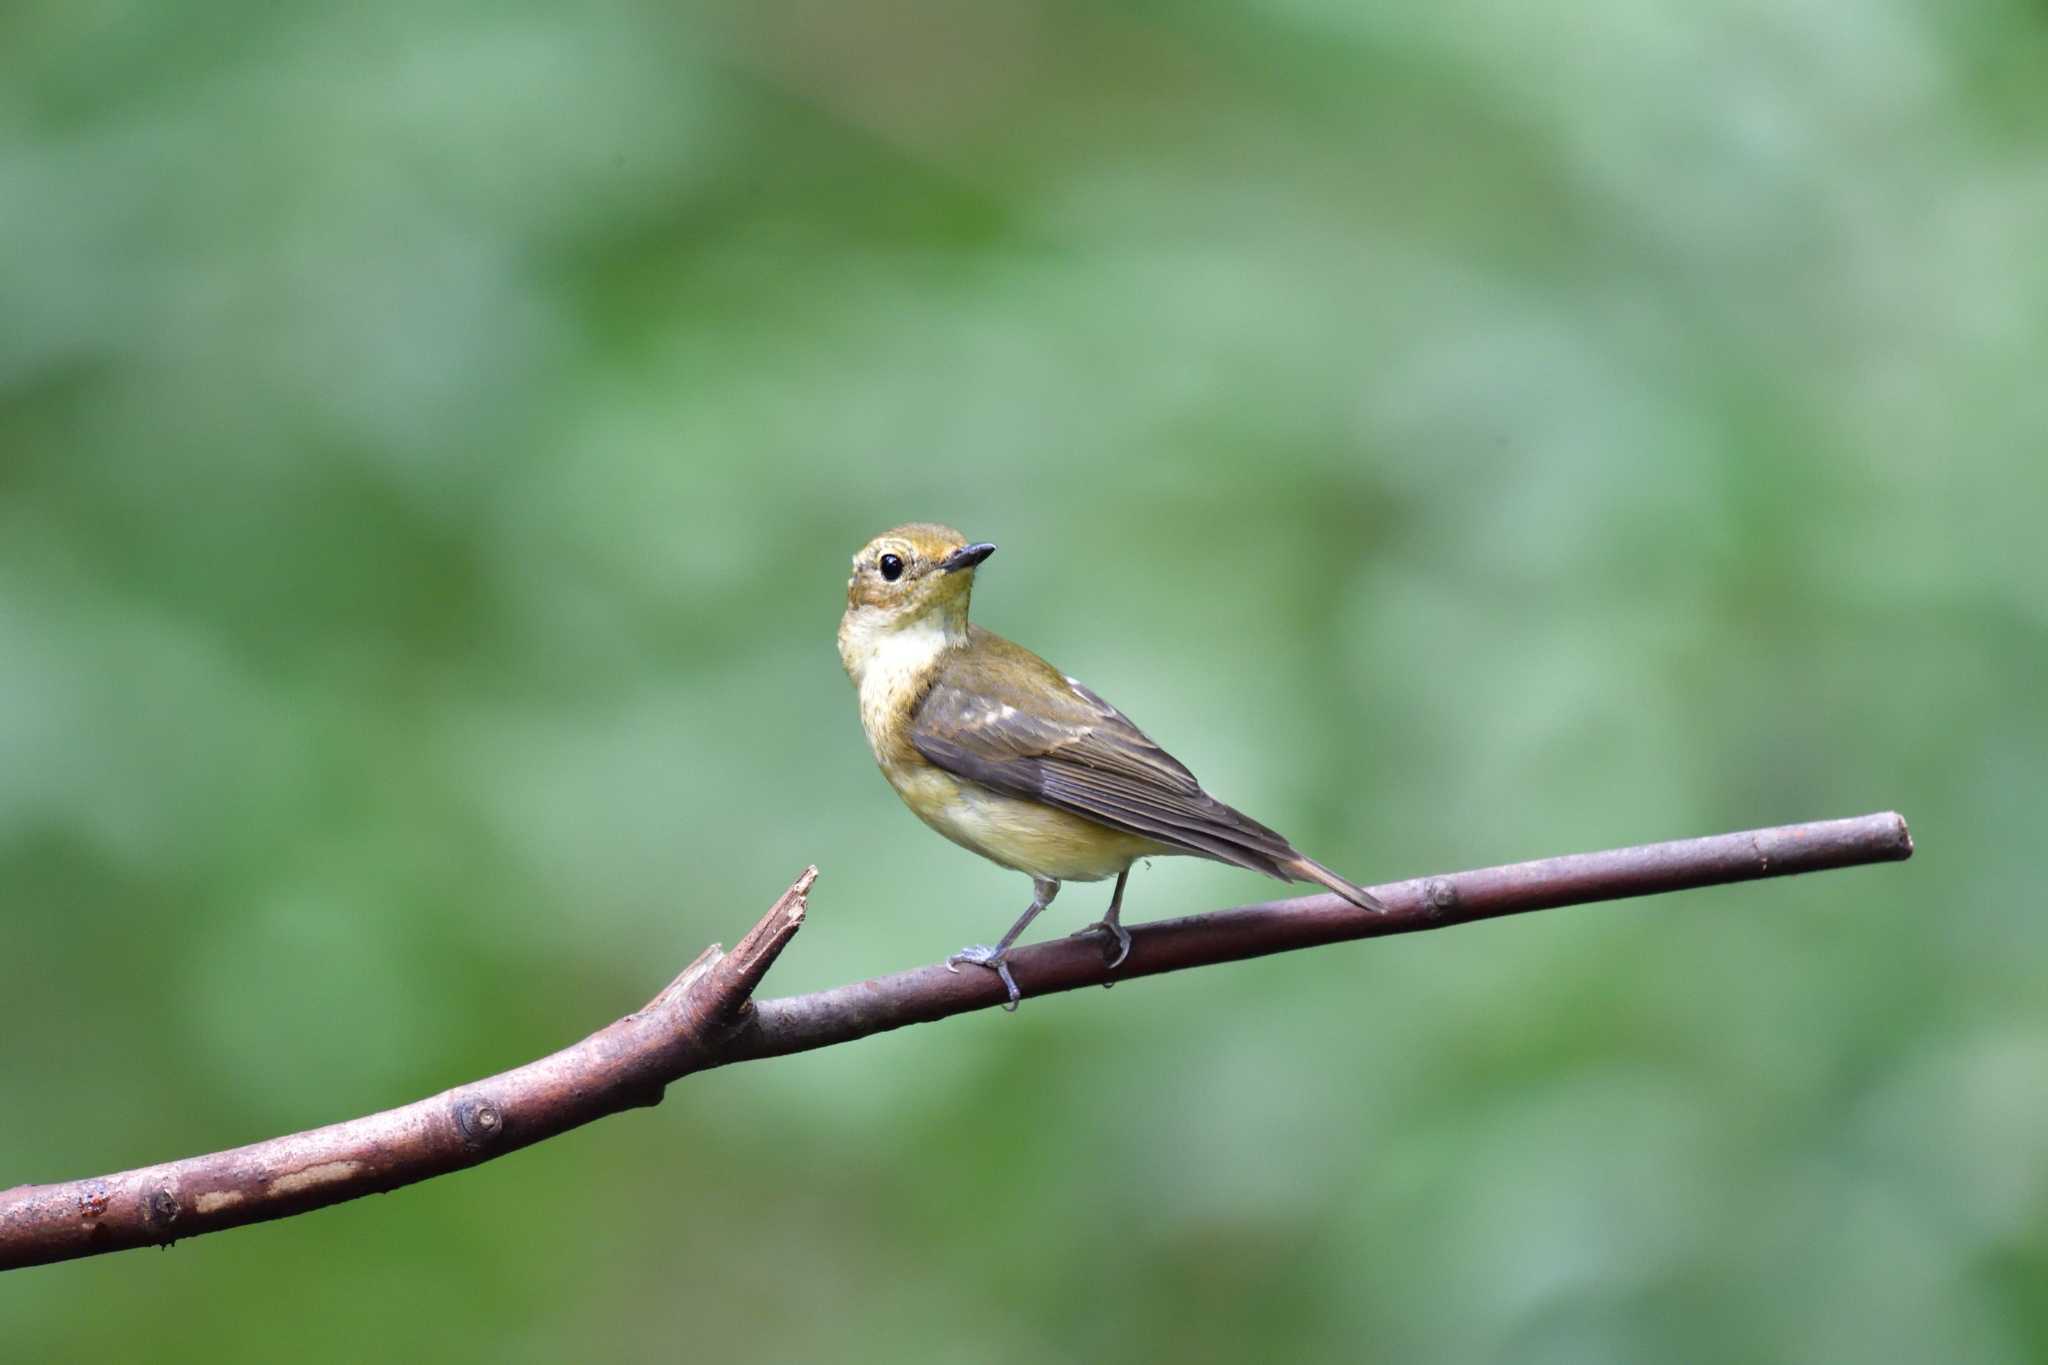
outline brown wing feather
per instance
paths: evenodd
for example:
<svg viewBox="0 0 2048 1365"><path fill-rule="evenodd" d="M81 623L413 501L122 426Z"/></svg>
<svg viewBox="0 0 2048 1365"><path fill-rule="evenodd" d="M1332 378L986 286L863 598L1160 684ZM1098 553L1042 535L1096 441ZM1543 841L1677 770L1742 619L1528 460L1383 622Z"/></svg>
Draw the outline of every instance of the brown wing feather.
<svg viewBox="0 0 2048 1365"><path fill-rule="evenodd" d="M950 653L921 702L908 735L923 757L948 771L998 791L1038 801L1191 853L1258 871L1284 881L1297 879L1302 856L1275 832L1206 794L1190 772L1108 703L1022 647L975 626L971 648Z"/></svg>

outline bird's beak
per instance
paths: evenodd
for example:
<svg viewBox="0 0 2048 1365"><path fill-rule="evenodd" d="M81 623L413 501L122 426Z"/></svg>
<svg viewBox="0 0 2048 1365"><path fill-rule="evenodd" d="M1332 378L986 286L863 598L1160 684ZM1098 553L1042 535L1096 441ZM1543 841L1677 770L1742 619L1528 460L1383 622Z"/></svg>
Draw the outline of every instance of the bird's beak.
<svg viewBox="0 0 2048 1365"><path fill-rule="evenodd" d="M939 565L940 570L950 572L975 567L994 553L997 547L991 543L976 543L963 546L950 553Z"/></svg>

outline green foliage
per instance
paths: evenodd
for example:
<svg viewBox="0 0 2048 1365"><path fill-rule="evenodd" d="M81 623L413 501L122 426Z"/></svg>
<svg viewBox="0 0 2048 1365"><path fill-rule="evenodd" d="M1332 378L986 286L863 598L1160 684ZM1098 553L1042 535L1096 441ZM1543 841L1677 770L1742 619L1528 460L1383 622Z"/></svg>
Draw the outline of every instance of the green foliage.
<svg viewBox="0 0 2048 1365"><path fill-rule="evenodd" d="M1229 799L1361 881L1895 805L1915 823L1915 863L1268 960L1050 1002L688 1081L663 1106L399 1195L177 1247L0 1278L0 1340L9 1359L803 1359L2028 1360L2048 1352L2048 1000L2036 873L2048 756L2048 384L2043 18L2019 3L1352 6L943 4L155 6L30 1L0 20L0 1182L60 1179L218 1148L388 1105L527 1059L639 1003L710 939L732 940L807 861L824 867L811 925L770 979L784 993L922 962L1001 931L1029 890L919 828L873 772L831 644L848 554L882 526L932 516L997 542L977 612L1114 699ZM1134 876L1132 919L1265 897L1273 886L1221 867L1164 861ZM1048 930L1092 919L1106 889L1073 887Z"/></svg>

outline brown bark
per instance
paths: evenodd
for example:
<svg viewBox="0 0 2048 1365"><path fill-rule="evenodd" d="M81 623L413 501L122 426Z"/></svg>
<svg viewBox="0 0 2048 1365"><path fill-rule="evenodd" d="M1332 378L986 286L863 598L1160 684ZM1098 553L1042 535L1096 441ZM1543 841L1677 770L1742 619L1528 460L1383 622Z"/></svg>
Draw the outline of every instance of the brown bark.
<svg viewBox="0 0 2048 1365"><path fill-rule="evenodd" d="M0 1191L0 1270L155 1244L306 1211L475 1165L623 1109L658 1103L668 1082L711 1067L808 1050L1003 1003L1007 996L992 972L933 965L803 996L749 1003L762 976L801 926L816 869L808 869L729 954L709 948L647 1006L551 1056L410 1105L223 1152L87 1179ZM1907 858L1913 847L1903 818L1884 813L1508 865L1369 888L1389 907L1375 915L1328 893L1133 926L1131 955L1112 973L1096 939L1068 938L1015 950L1009 961L1025 998L1346 940L1426 930L1535 910Z"/></svg>

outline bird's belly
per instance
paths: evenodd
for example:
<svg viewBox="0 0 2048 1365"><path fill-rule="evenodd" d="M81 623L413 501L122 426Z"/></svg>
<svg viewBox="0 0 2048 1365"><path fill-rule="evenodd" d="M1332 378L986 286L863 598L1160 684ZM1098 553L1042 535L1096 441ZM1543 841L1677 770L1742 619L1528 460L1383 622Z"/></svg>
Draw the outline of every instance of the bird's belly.
<svg viewBox="0 0 2048 1365"><path fill-rule="evenodd" d="M915 772L884 772L912 811L946 838L1001 865L1041 878L1090 881L1118 875L1139 857L1170 851L1151 840L1117 830L1052 807L1000 793L931 768Z"/></svg>

